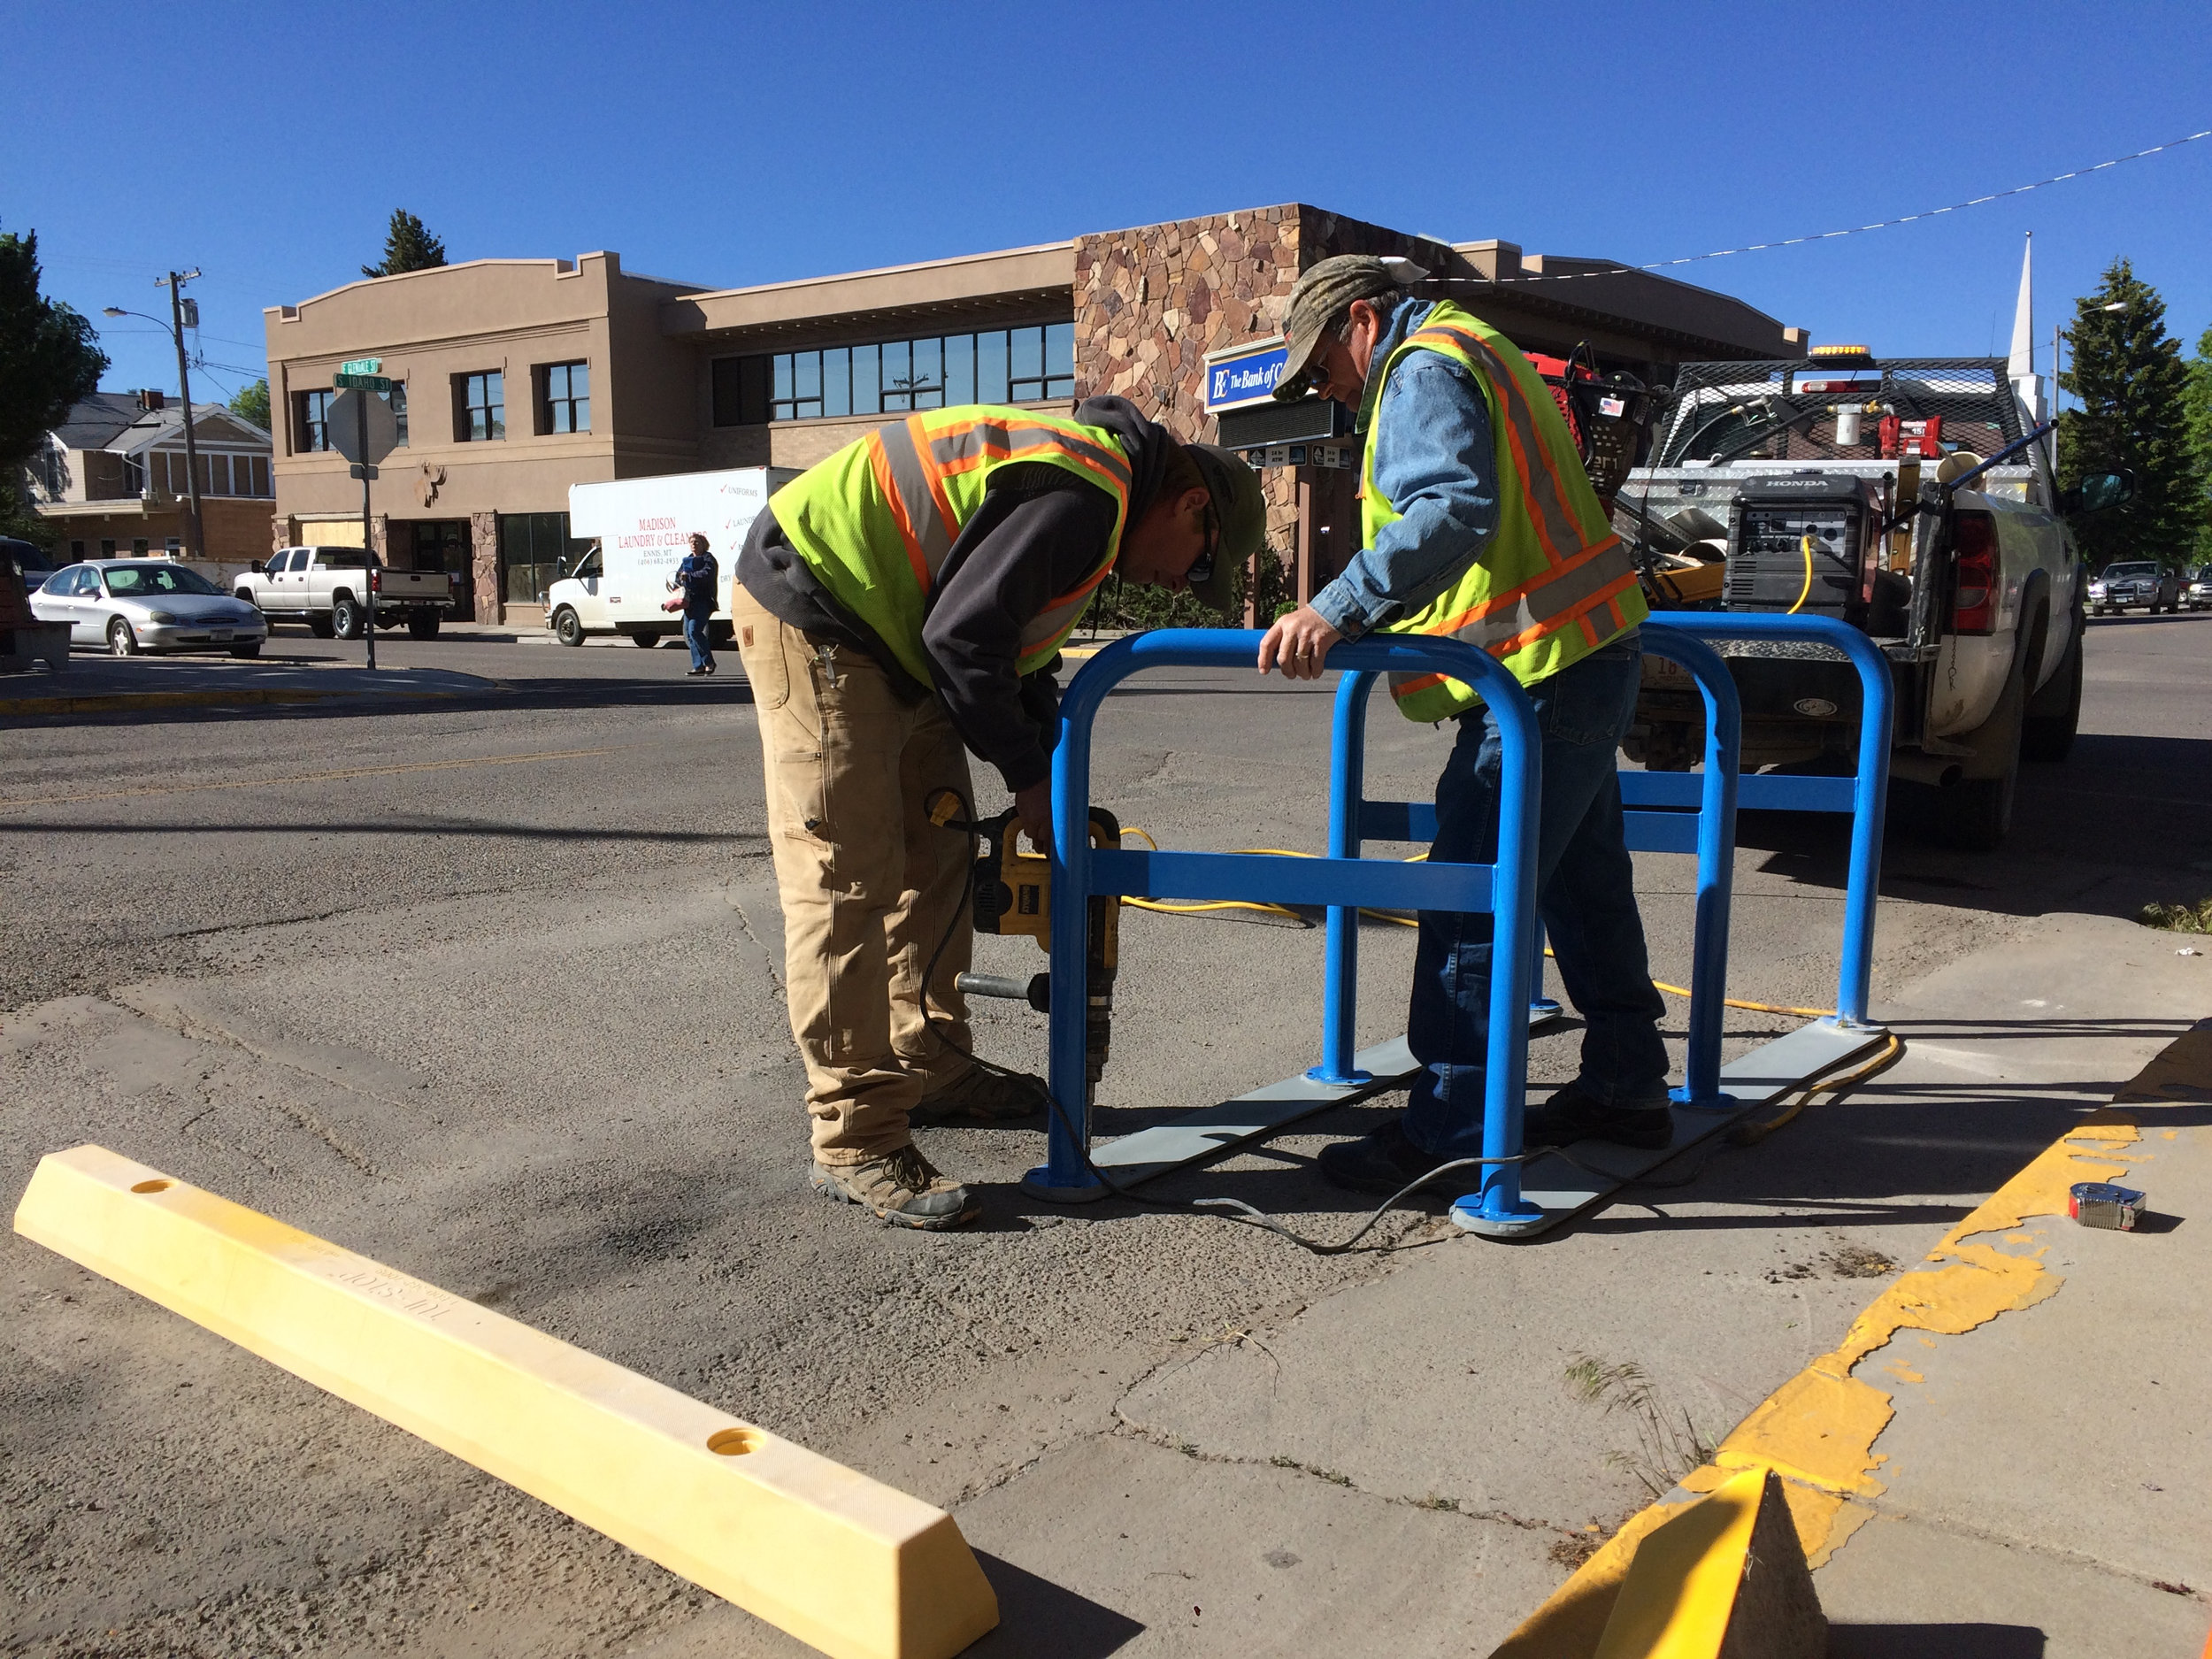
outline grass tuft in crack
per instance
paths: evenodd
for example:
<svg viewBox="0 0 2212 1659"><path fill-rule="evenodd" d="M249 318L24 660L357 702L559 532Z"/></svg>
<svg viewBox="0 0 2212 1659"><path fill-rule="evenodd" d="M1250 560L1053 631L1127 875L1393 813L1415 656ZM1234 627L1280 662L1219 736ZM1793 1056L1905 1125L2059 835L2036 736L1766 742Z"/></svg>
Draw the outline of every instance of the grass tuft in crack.
<svg viewBox="0 0 2212 1659"><path fill-rule="evenodd" d="M2193 903L2153 903L2146 905L2138 911L2137 919L2143 926L2164 930L2194 933L2212 933L2212 895Z"/></svg>
<svg viewBox="0 0 2212 1659"><path fill-rule="evenodd" d="M1601 1405L1607 1415L1620 1414L1628 1419L1637 1438L1635 1449L1608 1452L1606 1464L1631 1475L1655 1499L1662 1497L1690 1472L1711 1460L1717 1444L1697 1427L1686 1409L1677 1411L1662 1405L1653 1381L1634 1361L1610 1364L1589 1355L1578 1355L1563 1373L1570 1389L1585 1403Z"/></svg>

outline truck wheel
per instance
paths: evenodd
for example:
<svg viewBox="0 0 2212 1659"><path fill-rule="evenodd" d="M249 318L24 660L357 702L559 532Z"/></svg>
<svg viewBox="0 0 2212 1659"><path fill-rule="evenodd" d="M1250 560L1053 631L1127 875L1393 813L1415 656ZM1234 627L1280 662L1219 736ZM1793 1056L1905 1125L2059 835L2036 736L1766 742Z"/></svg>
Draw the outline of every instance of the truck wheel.
<svg viewBox="0 0 2212 1659"><path fill-rule="evenodd" d="M308 628L313 637L326 639L334 637L335 630L330 617L325 614L314 613L306 618Z"/></svg>
<svg viewBox="0 0 2212 1659"><path fill-rule="evenodd" d="M107 641L111 654L119 657L140 654L140 648L130 625L124 618L117 617L111 620L107 630Z"/></svg>
<svg viewBox="0 0 2212 1659"><path fill-rule="evenodd" d="M439 635L442 616L434 611L419 611L410 613L407 618L408 630L411 637L420 640L434 639Z"/></svg>
<svg viewBox="0 0 2212 1659"><path fill-rule="evenodd" d="M2056 763L2067 758L2078 731L2084 673L2083 641L2078 628L2065 660L2054 678L2029 701L2023 726L2021 749L2023 757L2030 761Z"/></svg>
<svg viewBox="0 0 2212 1659"><path fill-rule="evenodd" d="M556 612L553 622L553 633L558 643L566 647L580 647L584 641L585 634L579 617L572 608L564 606Z"/></svg>
<svg viewBox="0 0 2212 1659"><path fill-rule="evenodd" d="M656 632L640 630L630 633L629 637L634 645L648 649L655 648L659 644L661 636Z"/></svg>
<svg viewBox="0 0 2212 1659"><path fill-rule="evenodd" d="M341 594L334 599L330 615L332 626L336 637L349 641L361 638L365 624L365 612L352 595Z"/></svg>
<svg viewBox="0 0 2212 1659"><path fill-rule="evenodd" d="M2008 685L1991 719L1972 735L1979 755L2002 755L2002 772L1997 775L1964 780L1937 791L1933 829L1939 842L1963 852L1993 851L2008 834L2019 770L2024 720L2024 661L2016 662Z"/></svg>

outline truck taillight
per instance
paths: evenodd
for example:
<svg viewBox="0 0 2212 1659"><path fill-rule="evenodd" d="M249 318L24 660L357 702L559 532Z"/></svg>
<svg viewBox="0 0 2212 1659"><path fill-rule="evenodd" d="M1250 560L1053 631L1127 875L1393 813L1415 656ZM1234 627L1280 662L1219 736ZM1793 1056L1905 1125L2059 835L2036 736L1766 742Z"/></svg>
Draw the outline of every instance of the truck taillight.
<svg viewBox="0 0 2212 1659"><path fill-rule="evenodd" d="M1962 511L1955 515L1953 588L1953 629L1959 634L1987 635L1995 633L1997 608L1997 533L1993 515L1987 512Z"/></svg>
<svg viewBox="0 0 2212 1659"><path fill-rule="evenodd" d="M372 594L381 594L381 569L373 567L368 572L369 579L368 586Z"/></svg>

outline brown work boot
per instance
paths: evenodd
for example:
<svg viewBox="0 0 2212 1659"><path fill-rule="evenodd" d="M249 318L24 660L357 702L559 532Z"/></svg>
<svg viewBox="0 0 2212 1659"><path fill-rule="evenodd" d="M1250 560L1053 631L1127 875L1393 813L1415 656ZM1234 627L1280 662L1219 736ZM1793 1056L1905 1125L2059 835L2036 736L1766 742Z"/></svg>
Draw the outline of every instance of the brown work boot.
<svg viewBox="0 0 2212 1659"><path fill-rule="evenodd" d="M1046 1081L1033 1075L1002 1071L975 1064L949 1083L925 1095L918 1106L909 1111L909 1123L919 1125L949 1123L996 1123L1028 1118L1042 1108L1048 1097Z"/></svg>
<svg viewBox="0 0 2212 1659"><path fill-rule="evenodd" d="M879 1159L851 1165L813 1164L809 1182L816 1191L863 1207L887 1224L924 1230L949 1230L976 1218L981 1210L964 1187L942 1177L911 1144Z"/></svg>

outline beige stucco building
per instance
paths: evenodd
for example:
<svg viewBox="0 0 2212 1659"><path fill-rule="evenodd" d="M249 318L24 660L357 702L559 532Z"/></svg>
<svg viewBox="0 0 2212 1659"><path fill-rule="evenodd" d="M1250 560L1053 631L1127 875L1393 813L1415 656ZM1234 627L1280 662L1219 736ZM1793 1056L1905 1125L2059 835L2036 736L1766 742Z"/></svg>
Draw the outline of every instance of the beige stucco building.
<svg viewBox="0 0 2212 1659"><path fill-rule="evenodd" d="M406 438L373 484L372 536L393 562L465 572L478 620L536 621L545 586L577 550L565 534L571 483L751 465L809 465L872 426L911 410L974 401L1064 408L1079 396L1115 392L1187 439L1217 436L1202 402L1205 353L1277 329L1298 272L1339 251L1404 254L1455 284L1462 299L1525 349L1559 355L1586 342L1602 366L1660 379L1679 360L1801 356L1804 335L1725 296L1601 261L1527 257L1508 242L1442 245L1302 204L1285 204L918 265L726 290L631 275L612 252L565 260L484 260L363 281L266 313L278 541L359 541L362 487L321 442L333 373L344 360L373 356L394 381ZM1271 543L1302 596L1343 564L1355 532L1348 470L1301 465L1270 471Z"/></svg>

